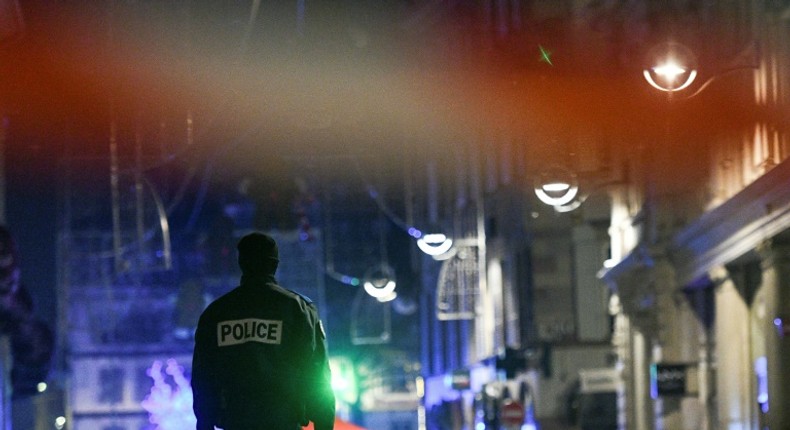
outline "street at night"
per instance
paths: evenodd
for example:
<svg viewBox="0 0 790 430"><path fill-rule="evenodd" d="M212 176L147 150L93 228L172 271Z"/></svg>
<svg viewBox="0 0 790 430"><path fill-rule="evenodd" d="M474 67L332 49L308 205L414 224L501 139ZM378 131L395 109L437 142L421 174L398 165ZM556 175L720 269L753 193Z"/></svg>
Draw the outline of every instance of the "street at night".
<svg viewBox="0 0 790 430"><path fill-rule="evenodd" d="M0 430L280 430L331 428L332 408L318 410L319 385L325 383L329 407L334 393L334 430L790 430L790 2L785 0L213 0L0 1ZM297 374L281 385L243 370L239 391L217 390L219 413L210 408L219 375L279 362L299 325L282 308L252 317L234 311L202 333L198 323L219 300L265 279L299 305L311 327L305 345L331 370L322 381ZM271 354L260 362L243 357L218 369L200 367L201 338L221 350ZM274 243L273 265L251 266L239 241L256 231ZM273 400L294 399L294 414L252 420L229 412L264 410ZM304 354L287 353L289 365L308 366Z"/></svg>

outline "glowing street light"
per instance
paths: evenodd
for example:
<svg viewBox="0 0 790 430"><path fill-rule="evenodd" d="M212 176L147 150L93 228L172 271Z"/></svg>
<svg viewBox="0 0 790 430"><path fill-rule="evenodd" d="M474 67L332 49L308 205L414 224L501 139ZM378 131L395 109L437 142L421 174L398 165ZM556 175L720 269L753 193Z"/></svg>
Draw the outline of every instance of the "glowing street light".
<svg viewBox="0 0 790 430"><path fill-rule="evenodd" d="M678 43L670 42L658 46L649 52L643 74L648 83L658 90L670 93L680 91L690 86L695 80L698 74L697 69L696 58L688 48Z"/></svg>
<svg viewBox="0 0 790 430"><path fill-rule="evenodd" d="M365 281L363 284L365 291L372 297L383 303L394 300L397 296L395 290L397 285L394 276L394 272L392 268L386 264L382 264L381 266L368 270L365 276Z"/></svg>
<svg viewBox="0 0 790 430"><path fill-rule="evenodd" d="M452 239L441 233L435 233L431 234L427 234L418 239L417 240L417 244L420 250L429 255L435 257L440 256L448 252L451 248L453 244Z"/></svg>
<svg viewBox="0 0 790 430"><path fill-rule="evenodd" d="M566 169L556 166L552 166L551 168L543 172L536 181L534 191L537 197L545 204L556 207L561 207L569 204L575 199L578 193L578 183L575 175Z"/></svg>
<svg viewBox="0 0 790 430"><path fill-rule="evenodd" d="M456 251L453 247L453 239L442 233L433 233L423 234L423 232L414 227L410 227L408 230L409 235L415 238L419 249L426 254L430 256L435 260L439 261L446 260L454 256Z"/></svg>
<svg viewBox="0 0 790 430"><path fill-rule="evenodd" d="M659 90L667 92L671 92L683 90L693 83L697 75L696 69L689 69L678 65L675 61L671 59L666 62L659 65L643 71L645 78L651 86ZM660 77L660 80L663 84L658 83L654 76Z"/></svg>

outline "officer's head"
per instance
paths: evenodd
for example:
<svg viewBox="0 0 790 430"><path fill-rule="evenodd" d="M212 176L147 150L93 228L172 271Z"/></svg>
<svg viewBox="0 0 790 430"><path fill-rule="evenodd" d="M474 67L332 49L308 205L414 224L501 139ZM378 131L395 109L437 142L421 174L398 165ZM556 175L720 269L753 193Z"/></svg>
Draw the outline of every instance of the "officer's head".
<svg viewBox="0 0 790 430"><path fill-rule="evenodd" d="M238 262L243 274L254 275L270 275L276 272L279 261L278 247L274 239L268 235L260 232L253 232L243 237L237 244L238 254Z"/></svg>

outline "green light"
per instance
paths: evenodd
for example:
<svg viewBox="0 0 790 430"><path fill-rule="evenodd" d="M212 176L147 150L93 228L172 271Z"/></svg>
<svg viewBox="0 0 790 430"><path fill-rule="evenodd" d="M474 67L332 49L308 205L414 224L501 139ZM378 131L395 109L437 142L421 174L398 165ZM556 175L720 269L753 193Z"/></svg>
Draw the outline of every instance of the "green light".
<svg viewBox="0 0 790 430"><path fill-rule="evenodd" d="M552 52L546 49L541 45L539 45L539 49L540 53L539 60L545 62L550 65L553 66L551 59Z"/></svg>
<svg viewBox="0 0 790 430"><path fill-rule="evenodd" d="M346 391L350 387L351 383L348 378L345 377L345 375L333 374L331 379L332 379L331 383L334 391Z"/></svg>
<svg viewBox="0 0 790 430"><path fill-rule="evenodd" d="M345 357L330 357L330 366L332 371L331 378L331 385L337 399L344 403L351 404L356 402L359 394L353 362Z"/></svg>

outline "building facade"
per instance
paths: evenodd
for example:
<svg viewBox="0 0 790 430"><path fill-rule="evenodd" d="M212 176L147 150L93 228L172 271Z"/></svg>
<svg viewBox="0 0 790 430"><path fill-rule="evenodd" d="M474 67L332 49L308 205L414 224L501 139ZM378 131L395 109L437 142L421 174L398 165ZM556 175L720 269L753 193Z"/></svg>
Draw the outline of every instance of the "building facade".
<svg viewBox="0 0 790 430"><path fill-rule="evenodd" d="M504 114L484 124L482 133L460 133L475 142L457 148L482 148L467 161L455 154L455 169L466 179L450 181L452 188L469 183L471 192L460 196L444 219L454 220L454 234L474 238L476 264L463 266L450 260L440 264L454 269L455 288L471 284L464 310L476 310L467 318L442 318L441 294L447 271L425 270L423 327L427 407L436 406L448 429L473 421L474 392L501 376L495 356L507 347L524 348L525 374L533 385L537 416L549 419L563 416L557 394L571 384L552 375L551 367L573 374L585 367L605 367L618 373L617 425L622 429L737 429L786 428L788 419L782 405L787 404L787 298L786 267L788 119L788 8L782 1L646 2L601 5L585 2L543 4L507 2L476 10L489 35L468 44L486 45L493 53L523 26L559 23L561 45L594 74L577 86L572 73L562 85L588 93L566 95L563 90L539 89L521 96L547 102L542 96L567 95L545 127L513 127ZM651 47L671 39L695 51L700 79L683 93L659 93L642 80L643 58ZM532 178L551 164L562 164L589 193L578 210L548 218L532 203ZM526 149L524 157L491 155L507 145L493 144L484 135L497 126ZM506 165L514 160L526 160L512 185L520 191L510 195ZM452 376L459 368L471 375L471 389L452 389ZM569 371L562 351L589 354L590 360ZM509 199L521 200L523 207L497 211ZM509 74L510 91L518 93L520 80ZM546 128L555 141L571 143L545 146ZM521 218L515 223L501 215L512 211ZM594 341L607 342L596 357ZM612 73L625 76L613 85ZM523 121L540 121L541 112ZM504 53L521 54L508 46ZM587 157L590 147L598 156Z"/></svg>
<svg viewBox="0 0 790 430"><path fill-rule="evenodd" d="M653 141L649 165L633 157L633 170L649 170L653 176L612 193L612 250L617 264L602 275L614 291L616 327L613 342L624 381L620 426L629 429L738 429L787 428L788 418L782 405L787 403L787 294L785 238L789 220L787 211L788 157L788 35L787 6L771 2L710 2L702 19L731 29L706 46L732 63L708 75L709 86L698 90L690 97L676 94L677 112L697 118L673 116L677 129L687 129L667 135L679 145L694 149L684 153L686 159L670 155L673 141ZM716 122L714 133L695 133L706 126L690 123L706 115L710 103L720 104L712 110L730 123ZM683 175L684 180L663 180L669 175ZM733 53L732 46L747 48ZM733 111L741 117L733 121Z"/></svg>

